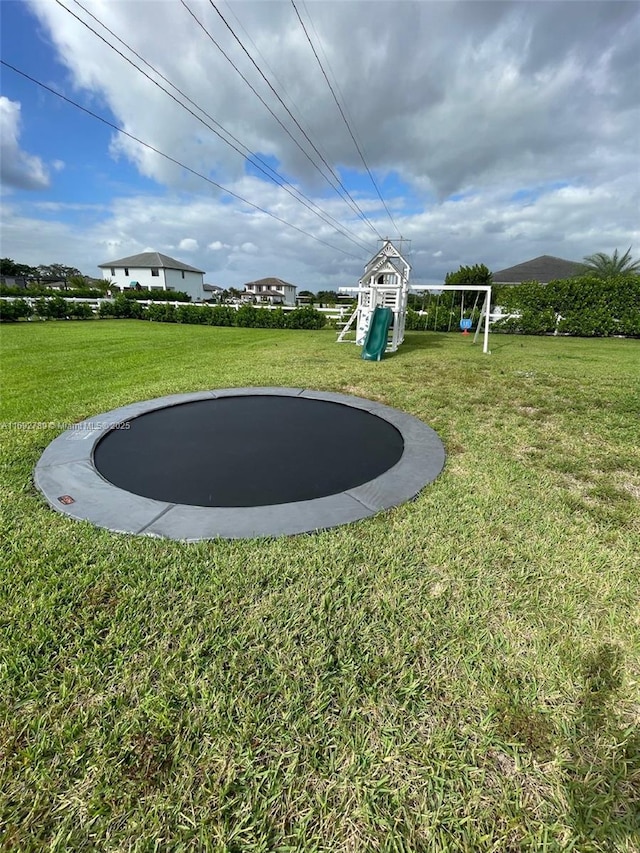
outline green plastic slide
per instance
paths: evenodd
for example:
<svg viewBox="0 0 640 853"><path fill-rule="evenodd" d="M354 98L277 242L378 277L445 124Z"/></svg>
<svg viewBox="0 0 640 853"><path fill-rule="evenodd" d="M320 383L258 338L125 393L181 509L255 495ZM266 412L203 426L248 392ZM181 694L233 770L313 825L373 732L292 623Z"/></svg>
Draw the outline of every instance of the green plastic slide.
<svg viewBox="0 0 640 853"><path fill-rule="evenodd" d="M366 360L373 360L380 361L386 349L388 332L393 316L393 311L389 308L376 307L371 318L362 353L362 358Z"/></svg>

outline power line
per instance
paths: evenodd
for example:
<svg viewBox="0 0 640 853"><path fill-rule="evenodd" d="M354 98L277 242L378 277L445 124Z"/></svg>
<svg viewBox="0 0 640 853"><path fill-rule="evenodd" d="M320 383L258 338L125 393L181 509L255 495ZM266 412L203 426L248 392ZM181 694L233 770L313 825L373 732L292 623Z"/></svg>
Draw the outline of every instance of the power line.
<svg viewBox="0 0 640 853"><path fill-rule="evenodd" d="M188 6L184 0L179 0L187 11L209 39L225 58L274 118L312 165L350 207L354 213L362 218L363 214L346 199L341 196L337 188L328 178L308 153L293 136L287 127L273 111L244 75L195 14ZM368 221L365 216L365 221L370 225Z"/></svg>
<svg viewBox="0 0 640 853"><path fill-rule="evenodd" d="M344 122L361 159L367 171L379 198L383 205L396 232L400 233L370 169L366 161L345 114L315 48L305 25L295 4L295 0L291 0L292 5L314 55L325 79Z"/></svg>
<svg viewBox="0 0 640 853"><path fill-rule="evenodd" d="M77 0L73 0L79 7L156 74L218 127L244 150L244 152L222 136L220 132L206 122L118 49L59 0L56 0L57 4L71 15L111 49L208 129L273 182L287 192L287 193L360 249L368 251L368 246L351 231L318 205L292 185L266 162L252 152L239 140L228 131L193 100L181 90L87 9ZM264 169L271 171L275 178ZM263 169L256 160L263 164Z"/></svg>
<svg viewBox="0 0 640 853"><path fill-rule="evenodd" d="M248 41L251 45L254 51L254 55L258 55L270 73L272 78L278 83L281 92L284 92L289 102L297 111L299 115L302 111L284 84L257 45L231 5L230 0L226 0L227 14L232 16ZM307 124L307 132L311 132Z"/></svg>
<svg viewBox="0 0 640 853"><path fill-rule="evenodd" d="M188 6L184 0L180 0L183 6L214 45L222 54L229 63L270 113L285 132L292 140L312 165L331 186L340 195L336 187L328 178L313 159L295 138L290 131L282 121L273 111L266 102L236 65L195 14ZM351 208L356 215L361 215L358 209L350 204ZM348 205L348 200L340 196Z"/></svg>
<svg viewBox="0 0 640 853"><path fill-rule="evenodd" d="M360 261L361 258L329 243L246 199L238 194L160 150L106 119L50 87L4 60L0 58L0 64L10 69L16 73L109 127L197 177L205 181L225 193L260 212L312 239L332 249Z"/></svg>
<svg viewBox="0 0 640 853"><path fill-rule="evenodd" d="M212 6L236 41L294 123L343 191L345 195L344 199L370 227L380 240L380 234L353 198L338 176L284 102L279 94L262 71L228 22L216 6L213 0L209 0L210 5ZM324 178L328 180L326 176L308 154L295 139L287 128L284 128L286 132ZM267 108L272 115L277 118L255 89L239 71L235 65L231 63L256 95ZM185 6L218 48L222 50L210 34L186 5L185 0L181 0L182 5ZM277 119L280 125L284 127L281 121ZM335 185L333 185L334 190L338 191Z"/></svg>
<svg viewBox="0 0 640 853"><path fill-rule="evenodd" d="M282 81L265 56L261 51L232 7L230 0L226 0L227 14L233 17L236 23L244 35L246 39L251 45L254 51L254 56L257 54L270 73L272 80L275 80L278 85L281 92L285 95L287 100L297 112L300 121L304 125L301 109ZM309 134L312 132L306 123L306 129Z"/></svg>

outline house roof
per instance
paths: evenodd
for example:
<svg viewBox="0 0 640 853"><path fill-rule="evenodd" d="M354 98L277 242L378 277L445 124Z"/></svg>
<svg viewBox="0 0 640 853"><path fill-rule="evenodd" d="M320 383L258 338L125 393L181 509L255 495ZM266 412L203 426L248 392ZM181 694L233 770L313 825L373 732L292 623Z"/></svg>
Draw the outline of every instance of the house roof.
<svg viewBox="0 0 640 853"><path fill-rule="evenodd" d="M570 278L580 272L582 265L579 263L548 255L544 255L494 273L492 277L494 283L518 283L526 281L535 281L542 283Z"/></svg>
<svg viewBox="0 0 640 853"><path fill-rule="evenodd" d="M266 297L280 298L281 299L283 298L283 294L279 291L271 290L263 291L257 295L261 297L261 298Z"/></svg>
<svg viewBox="0 0 640 853"><path fill-rule="evenodd" d="M97 266L100 268L117 267L146 268L162 268L195 272L204 274L205 271L201 270L158 252L145 252L103 263Z"/></svg>
<svg viewBox="0 0 640 853"><path fill-rule="evenodd" d="M275 289L289 287L297 288L296 286L289 283L278 278L272 277L269 277L247 283L243 286L246 288L252 287L258 285L263 286L267 286L271 289Z"/></svg>
<svg viewBox="0 0 640 853"><path fill-rule="evenodd" d="M223 288L219 286L205 283L204 285L203 283L203 289L208 292L222 292Z"/></svg>

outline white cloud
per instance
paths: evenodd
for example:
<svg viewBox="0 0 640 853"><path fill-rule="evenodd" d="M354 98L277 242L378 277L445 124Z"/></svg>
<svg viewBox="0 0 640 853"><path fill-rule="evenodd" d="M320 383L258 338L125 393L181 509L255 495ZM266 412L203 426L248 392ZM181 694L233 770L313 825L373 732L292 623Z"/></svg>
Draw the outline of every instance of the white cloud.
<svg viewBox="0 0 640 853"><path fill-rule="evenodd" d="M4 96L0 96L0 178L3 184L20 189L35 190L46 189L50 183L48 173L41 159L22 150L19 143L20 136L21 104Z"/></svg>
<svg viewBox="0 0 640 853"><path fill-rule="evenodd" d="M593 148L606 142L612 122L619 151L632 150L638 138L632 110L618 111L614 97L625 102L638 83L633 74L638 62L630 48L638 34L638 7L613 1L604 3L374 3L375 15L363 14L366 3L312 4L309 9L326 54L327 67L336 79L371 166L383 173L395 169L411 184L433 186L443 198L472 184L517 175L521 182L575 172L576 162L589 174L600 167ZM251 149L274 156L311 191L324 184L309 162L180 4L164 4L152 27L148 26L148 4L112 3L94 0L91 11L178 86ZM31 4L48 29L78 86L101 95L128 131L205 174L235 180L244 172L244 160L207 127L188 112L96 38L61 7L46 0L31 0ZM360 169L362 165L289 4L242 3L233 8L265 59L259 63L284 83L285 98L299 105L302 123L332 163ZM142 173L177 188L201 186L197 179L129 139L115 136L112 148L135 162ZM283 112L208 4L193 4L194 11L279 115ZM167 42L189 44L189 51L165 51Z"/></svg>
<svg viewBox="0 0 640 853"><path fill-rule="evenodd" d="M198 241L192 238L183 238L179 243L178 248L183 251L192 252L197 250L199 246Z"/></svg>
<svg viewBox="0 0 640 853"><path fill-rule="evenodd" d="M159 251L184 260L206 271L221 286L229 287L272 275L314 291L356 284L367 258L364 252L356 260L331 251L307 237L291 233L265 215L221 208L215 199L142 196L116 198L95 224L62 225L25 216L14 206L3 215L3 246L7 255L33 265L58 261L72 265L91 275L97 274L97 265L109 259L145 251ZM580 186L559 188L540 195L525 206L509 199L499 187L460 200L434 204L421 213L397 218L399 227L411 244L412 279L417 282L442 282L446 273L463 264L485 263L495 271L546 253L577 261L594 251L640 246L640 232L633 211L637 208L627 181L622 178L591 191ZM312 213L298 214L295 202L282 191L275 199L283 215L307 230L314 229ZM260 180L245 178L234 187L253 193L260 199L269 192ZM186 231L200 247L183 258L175 235ZM350 250L347 240L338 241L328 228L318 234ZM210 250L212 232L217 235L218 249ZM237 233L253 238L237 244ZM364 224L357 230L361 239L367 236ZM328 207L336 212L338 201ZM621 217L620 208L630 211Z"/></svg>
<svg viewBox="0 0 640 853"><path fill-rule="evenodd" d="M77 211L86 212L107 210L106 206L102 204L97 204L70 202L56 202L52 201L48 202L43 201L34 203L33 207L39 210L61 212Z"/></svg>
<svg viewBox="0 0 640 853"><path fill-rule="evenodd" d="M586 254L634 245L639 252L637 153L640 141L638 101L640 11L636 4L617 2L479 2L311 3L306 6L321 40L328 73L335 79L368 162L380 178L400 177L388 201L401 234L412 241L415 279L437 282L458 265L483 262L495 270L545 253L578 260ZM149 26L149 4L85 0L93 13L255 152L274 159L300 188L372 249L362 251L267 180L248 175L242 158L50 0L29 0L77 88L109 109L125 129L267 210L355 258L319 243L226 195L129 139L114 137L111 150L165 187L166 195L115 197L102 219L79 225L64 252L78 249L77 232L87 243L69 262L89 272L110 240L124 256L150 247L169 253L189 252L189 262L209 271L226 287L272 274L313 290L357 282L366 258L376 249L376 235L324 184L310 164L200 30L180 4L165 4ZM232 7L261 53L260 65L281 80L283 96L300 109L300 121L336 170L364 170L289 4L246 2ZM280 108L207 3L189 4L273 107ZM390 223L375 193L358 181L359 201L380 234L388 234ZM30 250L51 255L23 262L46 262L60 250L46 240ZM189 44L189 51L166 51L166 44ZM234 16L229 19L252 51Z"/></svg>

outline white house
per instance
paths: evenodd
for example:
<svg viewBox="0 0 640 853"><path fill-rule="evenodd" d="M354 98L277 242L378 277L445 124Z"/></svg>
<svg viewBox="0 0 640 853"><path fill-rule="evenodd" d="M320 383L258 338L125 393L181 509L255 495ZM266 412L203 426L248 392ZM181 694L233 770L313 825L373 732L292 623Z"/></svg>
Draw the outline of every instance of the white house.
<svg viewBox="0 0 640 853"><path fill-rule="evenodd" d="M281 304L287 306L296 306L296 293L297 287L280 279L272 277L268 277L263 279L245 284L245 295L249 297L254 298L259 302L267 302L273 304Z"/></svg>
<svg viewBox="0 0 640 853"><path fill-rule="evenodd" d="M216 285L206 283L202 285L205 294L205 298L211 300L216 301L220 300L225 289Z"/></svg>
<svg viewBox="0 0 640 853"><path fill-rule="evenodd" d="M158 252L145 252L100 264L104 279L109 280L121 289L134 288L138 285L142 288L150 290L183 291L190 295L193 301L201 300L205 297L204 286L204 271L198 269Z"/></svg>

